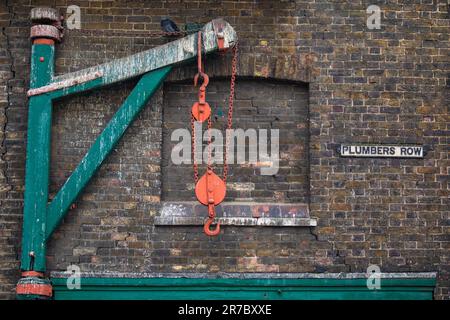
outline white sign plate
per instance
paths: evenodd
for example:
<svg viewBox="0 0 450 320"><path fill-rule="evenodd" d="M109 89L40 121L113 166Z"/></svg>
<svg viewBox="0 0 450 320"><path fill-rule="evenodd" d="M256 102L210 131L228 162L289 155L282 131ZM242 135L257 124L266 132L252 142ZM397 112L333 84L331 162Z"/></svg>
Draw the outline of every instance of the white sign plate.
<svg viewBox="0 0 450 320"><path fill-rule="evenodd" d="M366 145L362 144L358 145L346 144L341 144L338 150L342 157L384 157L407 158L424 158L424 150L423 146L413 145L406 146L392 145Z"/></svg>

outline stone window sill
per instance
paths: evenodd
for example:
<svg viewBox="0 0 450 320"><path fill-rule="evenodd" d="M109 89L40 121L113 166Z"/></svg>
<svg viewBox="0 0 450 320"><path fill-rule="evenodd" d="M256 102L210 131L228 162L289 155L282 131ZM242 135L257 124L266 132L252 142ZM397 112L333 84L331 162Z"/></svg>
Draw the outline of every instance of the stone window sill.
<svg viewBox="0 0 450 320"><path fill-rule="evenodd" d="M241 226L260 226L279 227L316 226L318 221L309 217L308 204L289 204L267 203L241 202L227 202L216 207L216 215L217 219L222 225ZM207 214L207 207L202 205L197 202L163 202L159 216L155 217L155 226L198 226L203 225Z"/></svg>

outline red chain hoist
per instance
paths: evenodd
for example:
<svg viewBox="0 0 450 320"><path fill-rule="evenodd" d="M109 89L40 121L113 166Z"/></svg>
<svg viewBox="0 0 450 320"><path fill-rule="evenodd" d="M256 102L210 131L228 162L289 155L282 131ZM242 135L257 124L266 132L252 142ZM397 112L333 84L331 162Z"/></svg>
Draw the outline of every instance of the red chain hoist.
<svg viewBox="0 0 450 320"><path fill-rule="evenodd" d="M193 158L194 180L196 184L195 191L196 196L199 202L208 207L208 217L204 225L204 233L209 236L214 236L220 234L220 223L218 222L214 230L210 230L210 226L214 222L215 214L215 207L224 200L226 192L226 182L228 171L227 154L229 143L227 136L224 160L223 179L215 174L211 165L211 128L212 124L211 115L211 109L209 105L206 101L206 88L209 82L209 78L207 74L203 72L202 58L201 54L202 48L202 33L198 32L198 72L194 78L194 85L197 86L200 77L204 80L199 89L198 102L193 103L191 116L192 138L192 150ZM195 156L195 121L203 122L207 120L208 140L208 154L207 171L199 180L198 167ZM237 43L233 48L232 71L230 87L229 104L227 124L227 129L231 129L232 125L235 79L237 67Z"/></svg>

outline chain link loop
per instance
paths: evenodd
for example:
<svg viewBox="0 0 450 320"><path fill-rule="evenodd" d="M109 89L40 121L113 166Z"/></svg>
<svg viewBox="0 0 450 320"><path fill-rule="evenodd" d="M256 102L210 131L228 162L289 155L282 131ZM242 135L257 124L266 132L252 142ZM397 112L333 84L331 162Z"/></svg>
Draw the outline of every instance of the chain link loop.
<svg viewBox="0 0 450 320"><path fill-rule="evenodd" d="M192 132L191 136L192 152L193 164L194 178L195 184L199 181L198 165L196 161L196 150L195 145L196 147L196 140L195 142L196 137L195 132L195 119L191 112L191 128Z"/></svg>
<svg viewBox="0 0 450 320"><path fill-rule="evenodd" d="M232 129L233 111L234 104L235 88L235 83L237 71L238 44L237 42L233 48L232 71L230 85L229 106L228 106L227 129ZM229 151L229 143L230 137L226 132L226 141L224 159L223 180L226 184L228 174L228 170L227 155Z"/></svg>
<svg viewBox="0 0 450 320"><path fill-rule="evenodd" d="M207 127L208 133L208 153L207 168L208 170L212 170L211 164L211 160L212 156L211 155L211 140L212 142L211 130L212 124L211 115L208 119L208 123Z"/></svg>

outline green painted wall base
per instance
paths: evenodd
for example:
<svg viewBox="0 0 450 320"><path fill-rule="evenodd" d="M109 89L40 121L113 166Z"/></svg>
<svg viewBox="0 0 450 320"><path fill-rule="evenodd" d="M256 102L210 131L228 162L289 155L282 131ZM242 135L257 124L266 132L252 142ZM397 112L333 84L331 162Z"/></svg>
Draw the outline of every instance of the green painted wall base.
<svg viewBox="0 0 450 320"><path fill-rule="evenodd" d="M81 278L81 289L68 290L66 283L68 278L52 278L55 300L177 300L200 300L278 300L282 299L295 300L320 300L324 299L349 300L432 300L436 280L432 278L382 279L380 290L369 290L366 285L366 279L328 279L324 278L286 279L221 279L183 278Z"/></svg>

